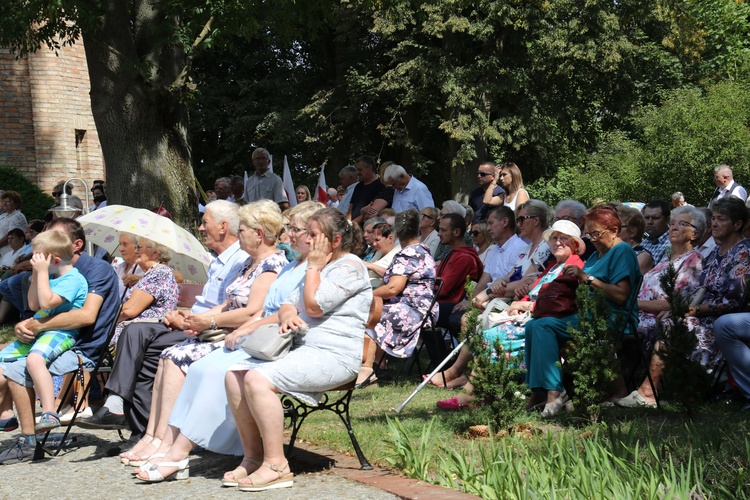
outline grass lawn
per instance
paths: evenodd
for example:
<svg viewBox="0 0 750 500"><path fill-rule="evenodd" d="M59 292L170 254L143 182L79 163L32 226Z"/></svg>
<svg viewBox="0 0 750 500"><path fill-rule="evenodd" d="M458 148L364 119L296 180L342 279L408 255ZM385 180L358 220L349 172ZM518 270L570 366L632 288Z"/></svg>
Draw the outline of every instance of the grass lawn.
<svg viewBox="0 0 750 500"><path fill-rule="evenodd" d="M8 343L15 340L14 329L14 324L4 324L0 326L0 345Z"/></svg>
<svg viewBox="0 0 750 500"><path fill-rule="evenodd" d="M354 430L368 460L384 466L392 465L422 479L445 484L440 468L498 469L503 471L500 478L490 479L488 469L482 472L486 490L468 488L459 480L449 485L489 498L533 498L527 494L539 488L569 498L591 498L602 487L601 494L620 498L618 487L629 498L633 493L633 484L610 484L614 475L632 476L629 480L642 483L642 489L632 498L682 498L684 493L670 492L670 482L649 477L634 479L638 473L671 475L698 498L742 498L750 496L750 428L746 414L739 412L740 403L707 402L691 419L667 403L663 410L604 408L601 423L591 424L579 417L565 416L547 423L536 414L519 411L513 421L495 438L471 438L470 426L490 422L488 410L482 407L458 412L446 412L436 408L435 402L452 396L456 392L427 386L398 415L394 410L418 386L416 381L405 382L368 387L354 392L351 410ZM350 440L338 418L330 412L319 412L309 417L300 432L300 440L353 454ZM397 457L387 418L398 418L405 432L397 441L402 452L406 440L408 452ZM588 486L570 485L577 471L567 470L575 460L580 462L581 482L591 482ZM420 438L425 427L434 418L431 433L420 451ZM573 448L575 457L560 458L554 457L559 453L565 454ZM450 471L450 475L461 477L462 472ZM517 473L514 483L507 478ZM502 464L504 452L508 463ZM420 466L427 472L419 474Z"/></svg>

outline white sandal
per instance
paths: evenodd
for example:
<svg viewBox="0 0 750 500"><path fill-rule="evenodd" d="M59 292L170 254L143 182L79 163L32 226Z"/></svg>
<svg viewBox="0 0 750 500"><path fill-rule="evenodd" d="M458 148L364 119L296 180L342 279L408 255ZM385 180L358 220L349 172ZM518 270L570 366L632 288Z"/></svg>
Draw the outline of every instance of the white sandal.
<svg viewBox="0 0 750 500"><path fill-rule="evenodd" d="M142 471L147 473L148 477L147 480L139 476L135 476L138 480L146 482L161 482L167 480L184 480L189 478L189 457L178 462L161 462L155 467ZM162 476L158 469L160 467L177 467L177 470L166 476Z"/></svg>

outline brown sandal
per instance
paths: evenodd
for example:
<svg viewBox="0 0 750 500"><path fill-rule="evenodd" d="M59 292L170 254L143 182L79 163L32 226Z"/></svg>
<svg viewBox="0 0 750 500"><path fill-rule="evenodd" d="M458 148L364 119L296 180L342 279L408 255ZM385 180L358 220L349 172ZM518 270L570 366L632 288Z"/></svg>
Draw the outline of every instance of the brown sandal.
<svg viewBox="0 0 750 500"><path fill-rule="evenodd" d="M249 457L243 457L243 459L239 466L238 466L232 471L226 472L222 481L222 485L226 487L235 487L239 486L239 480L246 478L248 475L247 468L241 466L246 462L252 465L256 465L256 470L262 466L262 462L253 459ZM233 479L229 480L225 478L228 474L232 474Z"/></svg>
<svg viewBox="0 0 750 500"><path fill-rule="evenodd" d="M277 478L268 482L262 478L255 472L248 477L249 482L239 483L239 490L254 492L282 488L287 488L293 486L293 480L294 474L290 472L284 474L284 470L288 465L288 461L279 466L267 462L263 462L261 467L265 466L277 474Z"/></svg>

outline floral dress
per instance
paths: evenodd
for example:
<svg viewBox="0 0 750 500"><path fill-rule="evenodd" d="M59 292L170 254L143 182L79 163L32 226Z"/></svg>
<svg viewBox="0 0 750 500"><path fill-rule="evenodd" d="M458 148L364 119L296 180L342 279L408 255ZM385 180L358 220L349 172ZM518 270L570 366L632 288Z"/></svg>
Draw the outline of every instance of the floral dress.
<svg viewBox="0 0 750 500"><path fill-rule="evenodd" d="M698 346L692 357L707 367L713 367L717 365L722 356L714 341L713 330L713 322L721 315L739 311L745 291L745 276L750 270L750 241L744 237L723 255L720 254L720 244L715 247L704 262L700 283L707 291L703 303L708 304L713 316L695 317L688 317L688 327L694 331L698 340Z"/></svg>
<svg viewBox="0 0 750 500"><path fill-rule="evenodd" d="M381 318L373 333L375 342L387 353L395 357L404 358L409 357L416 346L419 336L419 327L425 315L430 314L427 325L432 326L437 322L438 306L436 302L430 312L428 309L434 297L434 284L436 277L435 262L427 247L420 243L402 248L395 256L384 276L383 282L388 283L392 276L404 276L408 278L406 286L400 294L384 301Z"/></svg>
<svg viewBox="0 0 750 500"><path fill-rule="evenodd" d="M265 272L269 272L278 275L288 262L283 252L276 252L263 259L252 271L248 273L253 264L251 257L246 260L238 276L226 289L226 306L228 311L242 308L247 306L251 289L256 278ZM186 374L190 365L215 350L221 348L224 344L223 340L216 342L202 342L193 337L166 349L161 353L160 358L169 359Z"/></svg>
<svg viewBox="0 0 750 500"><path fill-rule="evenodd" d="M696 249L682 255L673 261L663 260L644 275L642 284L638 297L638 301L666 300L667 296L662 287L660 279L671 263L677 271L676 289L684 296L689 296L699 287L701 274L703 267L703 257ZM659 337L659 330L655 313L639 311L639 317L638 332L642 337L644 351L649 357L652 352L653 346Z"/></svg>
<svg viewBox="0 0 750 500"><path fill-rule="evenodd" d="M125 301L129 300L134 290L140 290L153 297L153 301L147 308L131 321L118 323L110 346L115 346L124 327L132 321L155 320L163 318L167 312L176 309L179 295L179 289L174 276L173 270L167 265L157 264L150 268L136 284L126 292Z"/></svg>

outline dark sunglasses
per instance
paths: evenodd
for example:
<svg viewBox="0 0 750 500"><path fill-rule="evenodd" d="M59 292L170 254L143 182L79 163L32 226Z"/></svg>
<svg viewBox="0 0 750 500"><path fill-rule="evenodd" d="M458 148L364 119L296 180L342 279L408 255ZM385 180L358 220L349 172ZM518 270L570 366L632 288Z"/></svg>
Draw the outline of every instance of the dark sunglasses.
<svg viewBox="0 0 750 500"><path fill-rule="evenodd" d="M484 177L493 175L492 173L482 172L481 171L477 173L479 176Z"/></svg>
<svg viewBox="0 0 750 500"><path fill-rule="evenodd" d="M481 231L475 230L473 230L472 232L471 230L471 234L474 238L475 237L479 236L480 232Z"/></svg>
<svg viewBox="0 0 750 500"><path fill-rule="evenodd" d="M55 197L61 196L62 194L62 192L57 191L53 191L52 194Z"/></svg>

